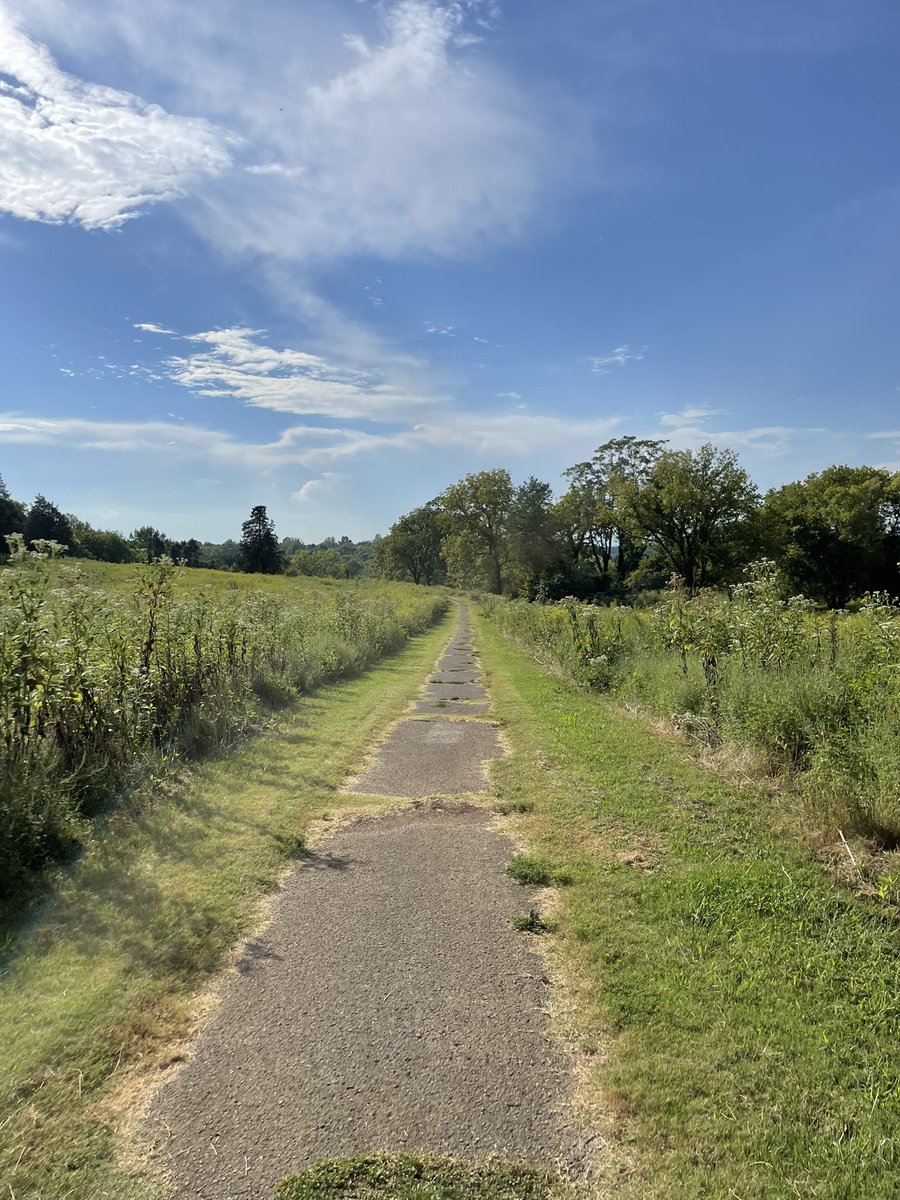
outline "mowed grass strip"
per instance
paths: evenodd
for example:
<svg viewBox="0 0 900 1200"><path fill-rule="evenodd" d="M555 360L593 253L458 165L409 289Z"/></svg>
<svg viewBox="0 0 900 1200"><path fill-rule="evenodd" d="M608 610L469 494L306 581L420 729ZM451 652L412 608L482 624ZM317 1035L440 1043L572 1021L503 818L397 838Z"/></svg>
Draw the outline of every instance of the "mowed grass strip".
<svg viewBox="0 0 900 1200"><path fill-rule="evenodd" d="M513 753L491 767L499 805L546 880L565 879L552 911L553 936L541 940L556 960L586 1061L582 1097L610 1140L599 1187L604 1196L677 1198L887 1200L900 1195L900 941L890 912L836 888L807 852L767 821L766 798L756 787L737 789L721 776L702 768L687 749L653 735L642 720L547 673L481 619L479 640L490 688Z"/></svg>
<svg viewBox="0 0 900 1200"><path fill-rule="evenodd" d="M259 921L260 903L301 848L311 822L346 808L385 803L335 793L348 774L358 768L369 745L414 696L458 618L453 611L433 629L357 679L326 687L291 707L270 733L185 775L165 796L137 796L132 810L116 813L89 845L82 860L68 871L0 979L0 1192L16 1200L146 1200L163 1194L154 1178L115 1165L114 1129L132 1096L172 1058L171 1048L190 1028L198 996L231 947Z"/></svg>
<svg viewBox="0 0 900 1200"><path fill-rule="evenodd" d="M275 1192L274 1200L578 1200L579 1194L557 1175L528 1166L495 1159L480 1162L466 1162L443 1156L381 1153L350 1158L323 1160L281 1181Z"/></svg>

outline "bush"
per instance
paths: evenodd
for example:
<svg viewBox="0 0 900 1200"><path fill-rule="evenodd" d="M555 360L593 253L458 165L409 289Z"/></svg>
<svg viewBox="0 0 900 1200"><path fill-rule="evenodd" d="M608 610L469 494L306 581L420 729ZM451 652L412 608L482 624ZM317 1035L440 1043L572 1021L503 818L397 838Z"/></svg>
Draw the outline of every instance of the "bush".
<svg viewBox="0 0 900 1200"><path fill-rule="evenodd" d="M883 594L867 597L856 614L815 613L805 597L786 595L773 563L763 561L749 567L746 581L729 594L707 591L691 596L676 578L656 605L647 611L585 606L571 599L550 605L488 598L485 614L504 633L525 645L538 660L561 670L575 682L635 702L674 721L689 737L714 745L725 739L747 746L763 757L771 772L797 776L812 811L835 828L848 827L894 847L900 838L900 605Z"/></svg>

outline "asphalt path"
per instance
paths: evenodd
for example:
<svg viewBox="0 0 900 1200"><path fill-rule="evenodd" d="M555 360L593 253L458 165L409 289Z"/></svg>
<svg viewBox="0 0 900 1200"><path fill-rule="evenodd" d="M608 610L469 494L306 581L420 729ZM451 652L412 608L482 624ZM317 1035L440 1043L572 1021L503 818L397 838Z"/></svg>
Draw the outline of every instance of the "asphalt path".
<svg viewBox="0 0 900 1200"><path fill-rule="evenodd" d="M267 1200L279 1178L320 1158L382 1149L431 1151L478 1158L491 1153L580 1172L586 1162L586 1146L566 1117L571 1078L569 1059L547 1030L548 985L530 936L512 930L511 919L535 904L534 893L511 881L503 872L512 844L493 827L486 765L502 751L490 717L471 717L470 703L489 704L464 610L458 630L408 717L396 725L348 790L410 798L404 810L344 827L306 856L282 887L265 933L249 944L190 1058L158 1096L143 1130L159 1167L170 1175L178 1200ZM456 686L439 682L452 673L481 696L455 699L434 691ZM417 708L438 699L441 715L416 716Z"/></svg>

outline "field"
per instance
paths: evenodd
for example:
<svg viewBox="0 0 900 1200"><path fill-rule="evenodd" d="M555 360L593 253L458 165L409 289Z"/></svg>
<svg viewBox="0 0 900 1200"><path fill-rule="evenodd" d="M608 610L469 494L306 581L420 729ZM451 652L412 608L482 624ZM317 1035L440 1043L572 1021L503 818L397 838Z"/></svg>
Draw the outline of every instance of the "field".
<svg viewBox="0 0 900 1200"><path fill-rule="evenodd" d="M0 754L0 900L18 895L45 863L67 856L84 840L86 823L142 780L176 763L220 752L246 736L265 715L319 685L367 667L435 620L447 603L439 592L400 584L234 575L155 564L146 568L93 563L72 566L28 555L0 571L0 719L4 733Z"/></svg>
<svg viewBox="0 0 900 1200"><path fill-rule="evenodd" d="M553 605L488 600L485 609L494 626L527 647L536 658L576 681L667 719L691 741L731 758L741 769L781 780L799 821L833 838L857 833L879 851L894 851L900 840L900 607L885 596L873 596L854 614L816 613L801 597L782 602L771 567L761 564L731 596L709 592L693 597L673 588L654 609L597 608L568 601ZM896 883L888 876L879 886L891 889Z"/></svg>
<svg viewBox="0 0 900 1200"><path fill-rule="evenodd" d="M264 730L225 753L135 786L116 808L90 823L78 863L57 875L0 974L0 1044L7 1048L0 1063L0 1182L14 1200L159 1200L160 1181L144 1177L140 1163L118 1157L145 1100L168 1067L180 1060L187 1039L210 1006L209 977L227 964L229 951L265 917L265 899L304 853L312 830L325 831L344 809L379 811L377 798L340 796L336 790L362 760L371 742L410 702L450 633L446 618L364 672L324 685L269 717Z"/></svg>
<svg viewBox="0 0 900 1200"><path fill-rule="evenodd" d="M734 782L672 737L658 736L645 717L536 665L521 649L484 621L481 642L489 682L512 752L492 772L500 808L527 854L512 859L509 871L525 882L549 882L547 906L532 923L566 998L556 1008L557 1027L575 1041L579 1054L580 1103L603 1138L595 1196L634 1200L892 1200L900 1188L900 1087L897 1070L899 963L896 917L878 898L844 886L783 824L776 796L756 781Z"/></svg>

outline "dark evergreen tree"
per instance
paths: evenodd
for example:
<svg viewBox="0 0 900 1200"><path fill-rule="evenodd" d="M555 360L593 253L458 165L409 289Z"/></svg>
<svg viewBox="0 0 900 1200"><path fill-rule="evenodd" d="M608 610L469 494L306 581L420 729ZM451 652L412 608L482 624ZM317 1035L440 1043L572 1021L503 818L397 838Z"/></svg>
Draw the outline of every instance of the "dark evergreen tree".
<svg viewBox="0 0 900 1200"><path fill-rule="evenodd" d="M274 522L268 518L266 506L258 505L253 508L249 518L242 525L239 564L240 569L247 573L277 574L282 570L282 558L279 544L274 531Z"/></svg>
<svg viewBox="0 0 900 1200"><path fill-rule="evenodd" d="M38 494L28 511L25 522L24 535L29 545L38 540L52 540L71 548L74 542L73 531L69 520L55 504L45 498L42 494Z"/></svg>

